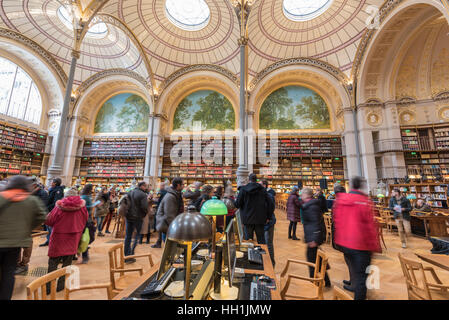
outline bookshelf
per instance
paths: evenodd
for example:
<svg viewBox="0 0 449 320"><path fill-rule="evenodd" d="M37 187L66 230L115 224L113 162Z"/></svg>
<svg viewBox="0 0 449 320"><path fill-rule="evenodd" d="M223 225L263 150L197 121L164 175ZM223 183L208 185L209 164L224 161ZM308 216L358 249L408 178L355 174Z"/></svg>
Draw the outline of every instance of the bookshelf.
<svg viewBox="0 0 449 320"><path fill-rule="evenodd" d="M173 142L168 139L165 140L163 148L162 169L161 180L171 180L176 177L184 178L186 186L196 181L200 181L204 184L209 184L215 186L221 185L229 181L236 190L236 173L238 166L235 154L237 150L236 138L233 138L226 141L222 139L221 144L212 140L195 141L190 140L190 148L191 152L190 157L187 161L177 163L172 161L171 156L172 149L177 142ZM207 146L221 149L222 158L222 164L217 164L210 162L194 163L193 155L201 154ZM226 145L232 146L232 148L226 148ZM182 156L180 151L179 156Z"/></svg>
<svg viewBox="0 0 449 320"><path fill-rule="evenodd" d="M278 192L286 192L301 179L304 186L317 187L320 179L326 178L331 188L333 183L338 181L344 184L344 160L342 154L342 145L340 136L303 136L299 137L279 137L277 147L271 146L269 138L262 144L257 143L257 154L265 154L269 160L269 156L277 153L279 166L276 171L270 164L255 163L253 171L258 175L260 180L264 179L269 181L270 185ZM171 161L170 156L174 143L166 138L163 150L163 162L161 180L170 179L181 177L189 184L195 181L200 181L206 184L220 185L229 180L236 189L236 173L238 166L236 155L237 149L237 140L233 138L233 154L226 150L224 140L221 144L223 159L223 164L193 163L192 154L186 163L175 163ZM202 151L212 141L202 141L201 144L191 141L190 145L194 154ZM224 159L233 160L228 165Z"/></svg>
<svg viewBox="0 0 449 320"><path fill-rule="evenodd" d="M408 177L414 179L424 182L427 180L436 181L449 181L449 125L435 125L430 127L402 127L401 132L405 161Z"/></svg>
<svg viewBox="0 0 449 320"><path fill-rule="evenodd" d="M74 172L78 172L78 177L73 179L81 178L82 184L90 183L97 185L104 185L115 184L129 186L134 179L138 180L144 177L144 170L147 140L143 139L132 138L132 139L105 138L103 139L93 139L85 140L82 151L82 156L79 162L79 168L75 167Z"/></svg>
<svg viewBox="0 0 449 320"><path fill-rule="evenodd" d="M257 146L265 150L257 150L268 155L278 152L278 167L276 171L272 166L259 163L257 165L260 178L268 180L272 187L277 192L281 193L290 191L291 187L296 184L301 180L304 187L310 187L314 188L320 186L320 179L327 179L329 188L333 189L333 183L338 182L344 184L345 179L344 174L344 161L342 153L342 146L341 137L337 136L294 136L278 138L277 147L271 146L269 140L264 144Z"/></svg>
<svg viewBox="0 0 449 320"><path fill-rule="evenodd" d="M428 199L427 203L434 208L439 208L448 209L448 202L447 195L448 189L447 185L442 184L438 183L412 183L408 184L395 184L389 185L389 196L394 189L398 189L407 194L408 195L413 194L417 199L421 199L425 200ZM389 201L390 196L387 200Z"/></svg>
<svg viewBox="0 0 449 320"><path fill-rule="evenodd" d="M47 135L35 130L27 129L17 126L8 125L8 124L0 122L0 175L4 177L21 174L22 175L33 175L40 176L42 173L42 165L45 153L45 148L47 139Z"/></svg>

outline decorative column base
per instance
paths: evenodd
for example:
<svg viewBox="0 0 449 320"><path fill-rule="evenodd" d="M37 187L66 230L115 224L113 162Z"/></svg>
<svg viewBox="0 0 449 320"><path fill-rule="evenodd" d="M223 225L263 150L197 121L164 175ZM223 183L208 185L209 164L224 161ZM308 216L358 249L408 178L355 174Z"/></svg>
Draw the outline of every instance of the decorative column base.
<svg viewBox="0 0 449 320"><path fill-rule="evenodd" d="M236 173L237 179L237 187L240 187L245 185L248 184L248 180L249 172L247 168L243 166L239 166Z"/></svg>

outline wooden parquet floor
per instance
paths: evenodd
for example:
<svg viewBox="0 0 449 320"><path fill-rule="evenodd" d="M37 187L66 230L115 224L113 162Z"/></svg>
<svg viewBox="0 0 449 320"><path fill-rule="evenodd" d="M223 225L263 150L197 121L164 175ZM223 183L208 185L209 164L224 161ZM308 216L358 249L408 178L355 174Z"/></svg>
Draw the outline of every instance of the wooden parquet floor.
<svg viewBox="0 0 449 320"><path fill-rule="evenodd" d="M380 285L378 289L368 290L368 300L407 300L407 293L405 284L397 254L400 252L414 259L419 260L412 252L416 249L430 250L432 246L426 239L415 237L410 238L408 248L402 249L398 234L384 232L387 250L380 254L375 254L372 260L372 265L377 266L380 272ZM305 260L306 245L303 241L303 226L298 223L297 235L302 240L296 241L287 239L288 225L285 212L276 210L277 222L275 229L275 238L274 242L276 263L275 272L278 278L283 269L288 258L294 259ZM80 268L80 285L109 282L107 249L114 244L108 242L114 239L110 234L103 237L99 237L91 244L90 255L90 260L88 264L79 264L80 260L73 263ZM333 285L342 286L342 280L350 278L342 254L332 248L328 243L321 246L329 257L330 268L329 275ZM47 267L48 260L47 253L48 247L39 247L38 245L44 242L45 238L37 238L34 242L33 252L30 264L30 270L37 268ZM37 277L17 275L13 297L14 300L26 299L26 286ZM73 293L72 299L81 300L106 300L106 290L90 290ZM163 249L154 249L149 246L156 241L157 235L152 235L150 244L139 244L136 250L136 254L149 252L153 254L155 262L160 260ZM312 292L310 286L298 281L292 283L289 293L306 295ZM449 273L437 267L433 267L443 282L449 284ZM149 269L148 259L138 259L138 261L128 267L143 266L144 272ZM309 271L302 266L290 269L297 274L307 276ZM325 299L332 299L332 290L325 290ZM62 299L62 292L57 294L57 298Z"/></svg>

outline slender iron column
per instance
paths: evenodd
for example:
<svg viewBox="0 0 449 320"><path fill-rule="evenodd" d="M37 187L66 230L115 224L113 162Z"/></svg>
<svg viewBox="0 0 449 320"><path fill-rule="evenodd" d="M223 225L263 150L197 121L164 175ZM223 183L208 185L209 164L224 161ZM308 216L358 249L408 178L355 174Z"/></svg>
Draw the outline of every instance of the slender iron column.
<svg viewBox="0 0 449 320"><path fill-rule="evenodd" d="M72 90L77 62L80 56L80 52L74 50L72 53L72 58L69 75L67 83L65 96L60 121L56 142L55 146L54 155L51 165L48 170L48 181L55 177L61 176L64 164L65 148L64 150L66 136L66 132L68 121L68 117Z"/></svg>

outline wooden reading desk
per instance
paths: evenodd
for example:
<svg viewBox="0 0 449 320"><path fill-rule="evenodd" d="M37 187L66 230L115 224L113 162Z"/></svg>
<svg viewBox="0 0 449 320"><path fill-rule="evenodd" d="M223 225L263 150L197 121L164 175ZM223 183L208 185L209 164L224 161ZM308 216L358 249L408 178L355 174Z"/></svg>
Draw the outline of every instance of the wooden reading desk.
<svg viewBox="0 0 449 320"><path fill-rule="evenodd" d="M439 267L448 271L449 271L449 255L439 254L434 254L430 253L426 250L415 250L414 253L422 260Z"/></svg>
<svg viewBox="0 0 449 320"><path fill-rule="evenodd" d="M281 300L280 293L280 287L279 283L276 278L269 254L268 249L266 245L257 245L262 247L265 252L262 256L263 260L263 270L258 270L244 269L244 274L250 274L265 275L275 280L276 285L276 289L271 290L271 296L272 300ZM135 293L140 287L144 284L158 271L159 267L159 263L153 266L149 271L145 273L131 285L115 296L113 300L120 300L128 297ZM213 281L213 278L210 280Z"/></svg>
<svg viewBox="0 0 449 320"><path fill-rule="evenodd" d="M447 231L447 227L446 223L449 219L449 215L445 213L436 211L431 213L420 212L412 211L411 216L421 220L423 220L425 228L426 237L430 236L443 237L448 237L449 235Z"/></svg>

